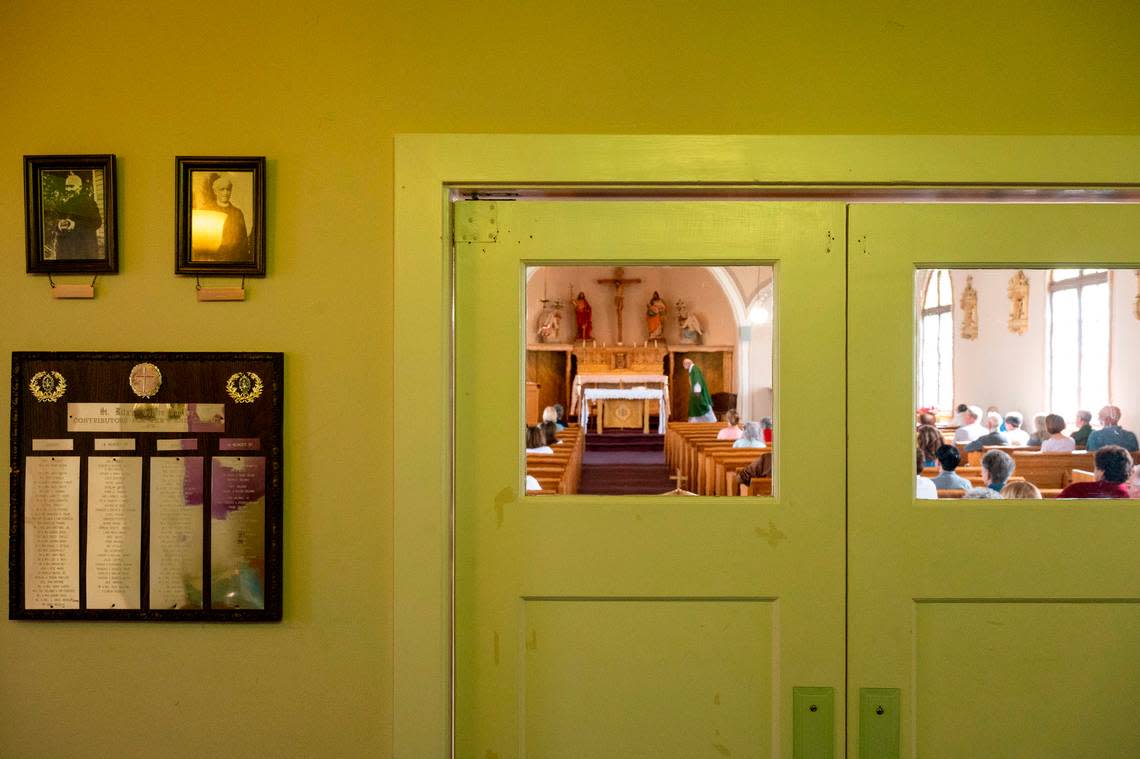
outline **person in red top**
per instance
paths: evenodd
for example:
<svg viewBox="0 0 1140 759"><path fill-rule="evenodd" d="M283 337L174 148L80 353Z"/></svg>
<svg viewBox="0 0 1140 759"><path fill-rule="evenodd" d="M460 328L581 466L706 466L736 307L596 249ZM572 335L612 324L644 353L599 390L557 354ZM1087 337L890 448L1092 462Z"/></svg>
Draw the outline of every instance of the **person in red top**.
<svg viewBox="0 0 1140 759"><path fill-rule="evenodd" d="M1130 498L1130 492L1127 484L1133 473L1133 463L1130 453L1120 446L1110 445L1097 449L1094 460L1096 481L1073 483L1061 491L1057 498Z"/></svg>

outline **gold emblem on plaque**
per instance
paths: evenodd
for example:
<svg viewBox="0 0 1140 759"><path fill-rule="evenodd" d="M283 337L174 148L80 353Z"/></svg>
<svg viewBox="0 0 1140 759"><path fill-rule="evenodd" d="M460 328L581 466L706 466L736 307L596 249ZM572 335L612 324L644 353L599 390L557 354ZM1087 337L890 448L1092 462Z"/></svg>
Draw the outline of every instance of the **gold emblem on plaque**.
<svg viewBox="0 0 1140 759"><path fill-rule="evenodd" d="M262 379L255 372L239 372L230 376L225 387L227 393L236 403L251 403L261 395L263 387Z"/></svg>
<svg viewBox="0 0 1140 759"><path fill-rule="evenodd" d="M29 387L34 397L40 402L54 402L63 396L67 388L66 379L57 371L52 370L37 372L31 379Z"/></svg>
<svg viewBox="0 0 1140 759"><path fill-rule="evenodd" d="M162 376L157 366L151 363L139 363L132 368L129 377L129 386L136 395L143 398L149 398L155 395L161 386Z"/></svg>

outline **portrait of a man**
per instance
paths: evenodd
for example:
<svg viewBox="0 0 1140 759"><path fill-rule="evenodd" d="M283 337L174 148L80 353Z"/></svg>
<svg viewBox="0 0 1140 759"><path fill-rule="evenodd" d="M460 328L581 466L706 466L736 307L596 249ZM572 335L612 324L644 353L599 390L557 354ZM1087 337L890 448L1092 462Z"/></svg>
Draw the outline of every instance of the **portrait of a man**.
<svg viewBox="0 0 1140 759"><path fill-rule="evenodd" d="M99 206L99 194L94 191L94 183L102 184L102 170L49 170L41 174L41 189L44 208L42 234L44 260L98 260L106 257L103 235L103 212Z"/></svg>
<svg viewBox="0 0 1140 759"><path fill-rule="evenodd" d="M242 209L251 207L253 195L253 176L251 172L192 171L191 176L194 202L191 221L191 240L190 261L195 262L246 262L252 260L250 241L252 229L252 212L248 218Z"/></svg>

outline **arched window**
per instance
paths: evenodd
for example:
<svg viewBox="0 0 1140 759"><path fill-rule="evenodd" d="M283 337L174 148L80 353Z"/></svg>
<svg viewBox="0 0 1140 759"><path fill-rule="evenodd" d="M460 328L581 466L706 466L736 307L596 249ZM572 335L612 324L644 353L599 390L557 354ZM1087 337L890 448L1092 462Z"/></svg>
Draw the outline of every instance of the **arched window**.
<svg viewBox="0 0 1140 759"><path fill-rule="evenodd" d="M953 393L953 304L951 283L948 270L938 269L930 272L923 295L919 329L920 335L920 369L919 406L947 410L951 408Z"/></svg>
<svg viewBox="0 0 1140 759"><path fill-rule="evenodd" d="M1072 421L1071 416L1077 409L1097 410L1108 402L1109 385L1110 303L1109 276L1106 269L1057 269L1050 272L1049 291L1049 337L1048 366L1050 410Z"/></svg>

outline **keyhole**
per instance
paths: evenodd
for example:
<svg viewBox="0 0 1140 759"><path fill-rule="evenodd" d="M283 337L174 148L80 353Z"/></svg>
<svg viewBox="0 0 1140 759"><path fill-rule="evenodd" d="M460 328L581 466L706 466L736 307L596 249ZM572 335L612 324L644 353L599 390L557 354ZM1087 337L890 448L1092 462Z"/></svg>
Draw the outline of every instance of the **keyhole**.
<svg viewBox="0 0 1140 759"><path fill-rule="evenodd" d="M878 715L883 715L885 712L884 708L880 705L876 707L875 713Z"/></svg>
<svg viewBox="0 0 1140 759"><path fill-rule="evenodd" d="M809 707L809 712L814 712L818 711L818 709L817 705L813 704L812 703Z"/></svg>

